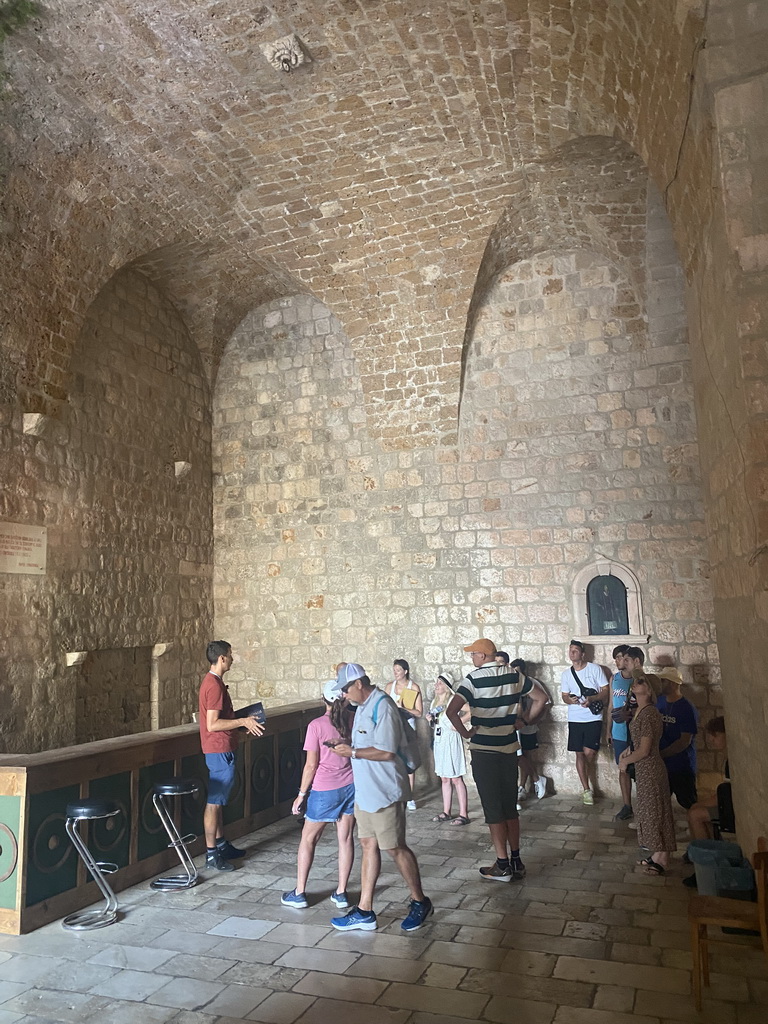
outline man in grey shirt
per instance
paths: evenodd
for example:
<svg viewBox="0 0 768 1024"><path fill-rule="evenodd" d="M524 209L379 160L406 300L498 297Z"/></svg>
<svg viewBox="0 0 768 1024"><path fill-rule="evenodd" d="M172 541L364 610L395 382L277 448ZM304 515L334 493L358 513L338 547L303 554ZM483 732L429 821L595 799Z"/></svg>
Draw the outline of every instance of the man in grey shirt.
<svg viewBox="0 0 768 1024"><path fill-rule="evenodd" d="M393 859L411 894L410 911L400 927L405 932L417 931L433 911L432 903L423 893L417 859L405 840L405 803L411 796L405 753L409 745L396 703L370 682L363 667L358 664L346 664L339 669L336 689L357 706L350 744L336 743L333 748L337 754L351 758L355 788L355 813L363 855L361 873L361 894L359 904L342 917L331 919L332 926L339 930L376 930L377 922L372 906L375 885L381 870L381 849L386 850Z"/></svg>

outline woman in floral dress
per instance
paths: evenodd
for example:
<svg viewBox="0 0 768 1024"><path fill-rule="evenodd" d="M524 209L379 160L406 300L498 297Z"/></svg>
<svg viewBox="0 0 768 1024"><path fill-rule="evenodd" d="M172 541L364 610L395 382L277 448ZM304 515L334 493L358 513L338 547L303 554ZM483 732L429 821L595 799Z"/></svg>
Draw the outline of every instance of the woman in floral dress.
<svg viewBox="0 0 768 1024"><path fill-rule="evenodd" d="M638 823L638 841L640 846L651 851L648 857L637 862L651 875L663 875L669 864L669 856L676 848L675 831L667 772L659 751L659 744L663 730L663 722L655 703L661 691L661 681L652 674L639 673L633 681L632 691L637 701L637 709L629 725L631 744L621 755L619 763L620 770L625 772L630 765L635 765L636 799L634 803L635 817Z"/></svg>

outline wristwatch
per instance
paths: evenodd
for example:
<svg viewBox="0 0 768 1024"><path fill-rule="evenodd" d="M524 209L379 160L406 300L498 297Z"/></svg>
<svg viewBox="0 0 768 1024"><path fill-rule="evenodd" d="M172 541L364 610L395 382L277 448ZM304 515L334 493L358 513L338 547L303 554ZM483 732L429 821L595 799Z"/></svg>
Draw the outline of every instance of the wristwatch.
<svg viewBox="0 0 768 1024"><path fill-rule="evenodd" d="M357 754L356 749L353 748L352 751L351 756L352 758L357 759Z"/></svg>

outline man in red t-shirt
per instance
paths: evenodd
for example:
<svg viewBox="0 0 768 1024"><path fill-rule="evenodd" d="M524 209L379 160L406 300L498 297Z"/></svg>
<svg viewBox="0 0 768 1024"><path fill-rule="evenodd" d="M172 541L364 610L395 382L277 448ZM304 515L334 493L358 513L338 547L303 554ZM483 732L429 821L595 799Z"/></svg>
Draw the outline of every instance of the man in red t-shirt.
<svg viewBox="0 0 768 1024"><path fill-rule="evenodd" d="M223 835L223 806L227 803L235 778L235 752L239 741L236 729L243 727L254 736L262 736L265 727L251 717L235 718L232 704L228 689L223 682L223 676L231 667L233 660L231 644L224 641L213 641L207 645L206 655L211 668L202 681L199 694L199 724L202 747L209 773L208 795L203 819L206 842L206 867L224 871L234 870L230 860L244 856L245 851L234 847Z"/></svg>

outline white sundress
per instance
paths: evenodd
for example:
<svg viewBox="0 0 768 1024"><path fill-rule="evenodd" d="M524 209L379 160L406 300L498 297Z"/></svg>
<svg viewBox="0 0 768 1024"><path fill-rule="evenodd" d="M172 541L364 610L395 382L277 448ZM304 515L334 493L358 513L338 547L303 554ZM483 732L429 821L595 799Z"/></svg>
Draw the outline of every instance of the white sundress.
<svg viewBox="0 0 768 1024"><path fill-rule="evenodd" d="M457 778L465 775L467 770L464 743L462 738L447 717L443 710L439 715L435 729L433 753L435 774L442 778Z"/></svg>

